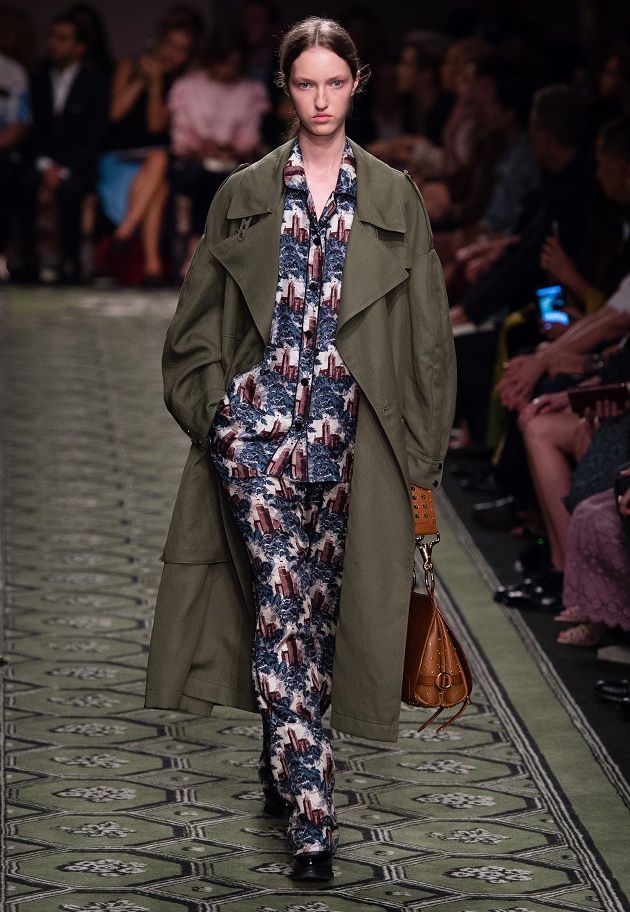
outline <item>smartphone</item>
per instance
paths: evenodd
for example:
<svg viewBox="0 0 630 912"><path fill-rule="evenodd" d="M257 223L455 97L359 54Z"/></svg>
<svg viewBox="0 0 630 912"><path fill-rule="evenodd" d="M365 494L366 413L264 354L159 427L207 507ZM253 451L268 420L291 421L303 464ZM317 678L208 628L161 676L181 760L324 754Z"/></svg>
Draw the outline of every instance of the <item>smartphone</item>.
<svg viewBox="0 0 630 912"><path fill-rule="evenodd" d="M562 286L558 285L552 285L543 287L537 289L536 293L538 306L541 319L544 324L555 324L568 325L570 321L569 314L564 311L565 303L563 296Z"/></svg>
<svg viewBox="0 0 630 912"><path fill-rule="evenodd" d="M630 396L628 389L625 383L617 383L602 385L581 387L569 390L568 393L571 409L578 414L583 414L586 409L594 410L598 401L610 401L622 406L629 400Z"/></svg>

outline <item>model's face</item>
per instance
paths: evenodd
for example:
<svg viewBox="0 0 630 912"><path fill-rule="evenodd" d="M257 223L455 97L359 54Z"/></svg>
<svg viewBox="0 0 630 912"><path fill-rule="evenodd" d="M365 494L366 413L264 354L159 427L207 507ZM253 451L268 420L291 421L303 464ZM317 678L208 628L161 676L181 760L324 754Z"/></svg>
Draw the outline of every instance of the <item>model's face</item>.
<svg viewBox="0 0 630 912"><path fill-rule="evenodd" d="M302 129L314 135L323 136L332 135L345 123L352 97L358 85L358 79L353 79L348 63L332 51L319 47L305 50L293 63L289 81L288 90Z"/></svg>

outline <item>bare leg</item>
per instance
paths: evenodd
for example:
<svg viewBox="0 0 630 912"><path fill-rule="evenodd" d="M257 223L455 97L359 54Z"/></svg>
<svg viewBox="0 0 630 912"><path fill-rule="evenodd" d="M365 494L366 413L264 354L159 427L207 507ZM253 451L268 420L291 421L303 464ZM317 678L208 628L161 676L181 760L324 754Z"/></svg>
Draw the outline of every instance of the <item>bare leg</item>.
<svg viewBox="0 0 630 912"><path fill-rule="evenodd" d="M164 182L168 163L168 154L163 150L157 150L148 155L133 182L130 190L129 209L124 219L115 231L115 236L123 240L129 238L136 229L144 217L155 196Z"/></svg>
<svg viewBox="0 0 630 912"><path fill-rule="evenodd" d="M587 434L579 417L569 411L538 415L525 426L524 435L532 477L549 536L552 564L558 571L563 571L565 556L564 550L570 518L561 498L569 492L571 484L571 471L569 457L580 459L588 447Z"/></svg>
<svg viewBox="0 0 630 912"><path fill-rule="evenodd" d="M164 208L168 196L169 186L164 180L149 204L142 222L142 244L145 266L145 275L161 276L162 271L162 263L160 255L160 241Z"/></svg>

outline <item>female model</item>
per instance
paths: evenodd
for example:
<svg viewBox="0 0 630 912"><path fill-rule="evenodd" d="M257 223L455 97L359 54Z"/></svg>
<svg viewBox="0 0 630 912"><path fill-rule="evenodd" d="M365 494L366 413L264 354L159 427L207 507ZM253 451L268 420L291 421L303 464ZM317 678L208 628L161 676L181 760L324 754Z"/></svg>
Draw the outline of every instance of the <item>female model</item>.
<svg viewBox="0 0 630 912"><path fill-rule="evenodd" d="M391 169L345 137L345 120L362 75L350 35L333 21L311 17L287 32L280 47L281 80L299 119L295 137L254 164L234 171L216 194L167 336L163 361L166 404L193 441L169 531L150 653L146 704L208 714L215 702L260 711L263 721L263 748L258 769L268 814L290 815L287 832L295 879L329 879L338 839L332 747L321 718L333 699L331 724L342 732L379 740L396 740L414 542L409 483L438 487L454 408L454 352L442 275L419 193L409 177Z"/></svg>

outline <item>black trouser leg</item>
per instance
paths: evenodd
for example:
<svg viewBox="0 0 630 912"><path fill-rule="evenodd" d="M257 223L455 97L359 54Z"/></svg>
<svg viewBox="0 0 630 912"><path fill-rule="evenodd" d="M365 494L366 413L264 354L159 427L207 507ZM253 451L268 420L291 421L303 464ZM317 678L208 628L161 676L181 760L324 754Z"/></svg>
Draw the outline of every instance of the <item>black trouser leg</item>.
<svg viewBox="0 0 630 912"><path fill-rule="evenodd" d="M81 208L83 199L87 189L85 179L72 175L60 183L58 191L60 245L62 257L62 272L77 276L79 265L79 252L81 236Z"/></svg>

